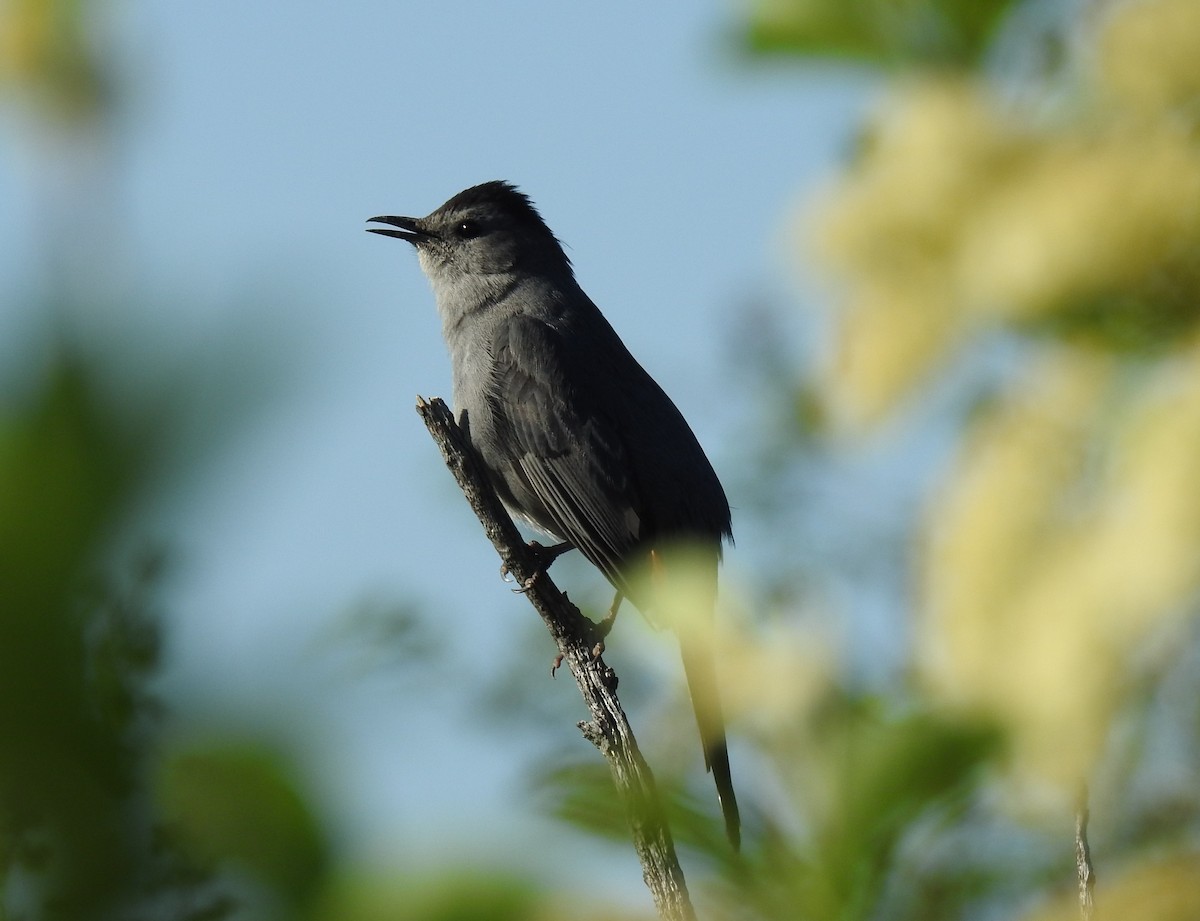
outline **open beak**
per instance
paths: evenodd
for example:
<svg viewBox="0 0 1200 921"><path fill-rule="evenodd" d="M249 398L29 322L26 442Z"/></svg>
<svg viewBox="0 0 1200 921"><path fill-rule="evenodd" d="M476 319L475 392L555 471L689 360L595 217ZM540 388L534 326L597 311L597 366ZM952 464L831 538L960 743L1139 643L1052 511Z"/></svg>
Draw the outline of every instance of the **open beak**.
<svg viewBox="0 0 1200 921"><path fill-rule="evenodd" d="M374 227L366 228L369 232L405 240L415 244L431 237L429 233L421 228L419 220L415 218L398 216L378 216L368 219L368 222L387 224L400 229L390 229Z"/></svg>

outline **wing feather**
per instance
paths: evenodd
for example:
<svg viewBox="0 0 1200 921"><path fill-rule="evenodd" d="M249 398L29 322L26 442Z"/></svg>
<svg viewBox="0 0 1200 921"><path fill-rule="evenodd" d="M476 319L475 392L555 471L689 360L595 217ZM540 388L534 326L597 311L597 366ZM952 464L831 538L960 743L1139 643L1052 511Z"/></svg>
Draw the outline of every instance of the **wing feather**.
<svg viewBox="0 0 1200 921"><path fill-rule="evenodd" d="M519 510L545 529L570 541L618 586L624 582L621 569L639 542L641 501L631 474L631 459L617 424L605 413L603 403L579 381L588 377L566 367L568 356L560 333L549 325L526 317L515 317L498 329L491 348L492 372L487 392L498 438L507 439L506 449L495 453L510 460L509 469L500 472Z"/></svg>

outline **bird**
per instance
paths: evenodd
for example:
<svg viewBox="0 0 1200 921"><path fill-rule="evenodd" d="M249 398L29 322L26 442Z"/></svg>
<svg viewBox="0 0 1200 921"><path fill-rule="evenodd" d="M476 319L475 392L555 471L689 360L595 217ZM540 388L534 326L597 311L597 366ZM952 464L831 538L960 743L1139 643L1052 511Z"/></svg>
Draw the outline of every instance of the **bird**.
<svg viewBox="0 0 1200 921"><path fill-rule="evenodd" d="M612 616L625 597L654 622L654 594L636 574L648 568L652 582L668 583L686 544L697 563L701 590L687 593L705 610L693 613L700 625L709 626L715 616L718 568L726 541L732 542L731 508L716 472L678 408L632 354L575 278L573 264L529 197L509 182L495 180L467 188L424 217L382 215L368 219L370 232L410 242L432 288L451 364L453 410L504 505L522 522L557 541L546 559L575 547L617 589ZM681 620L674 624L707 769L713 775L728 838L736 851L741 846L741 820L734 790L713 649L704 630L691 629Z"/></svg>

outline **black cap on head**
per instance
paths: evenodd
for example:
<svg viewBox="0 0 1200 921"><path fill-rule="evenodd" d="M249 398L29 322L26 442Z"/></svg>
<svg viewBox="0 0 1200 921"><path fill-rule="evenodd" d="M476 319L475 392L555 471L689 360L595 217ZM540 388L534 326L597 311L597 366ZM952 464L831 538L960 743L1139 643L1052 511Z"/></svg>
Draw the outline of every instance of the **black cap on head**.
<svg viewBox="0 0 1200 921"><path fill-rule="evenodd" d="M497 207L515 219L545 224L529 197L523 193L513 184L500 180L493 180L469 188L455 195L440 207L439 211L465 210L476 206L487 205Z"/></svg>

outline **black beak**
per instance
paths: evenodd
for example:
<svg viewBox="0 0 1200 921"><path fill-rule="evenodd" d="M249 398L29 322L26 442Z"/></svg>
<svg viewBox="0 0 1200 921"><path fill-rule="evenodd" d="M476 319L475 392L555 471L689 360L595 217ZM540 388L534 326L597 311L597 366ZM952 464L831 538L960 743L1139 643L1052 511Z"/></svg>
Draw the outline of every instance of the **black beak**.
<svg viewBox="0 0 1200 921"><path fill-rule="evenodd" d="M426 239L429 239L432 235L420 227L419 220L411 217L393 216L375 216L367 221L391 225L401 229L388 229L372 227L366 228L369 232L405 240L415 245Z"/></svg>

